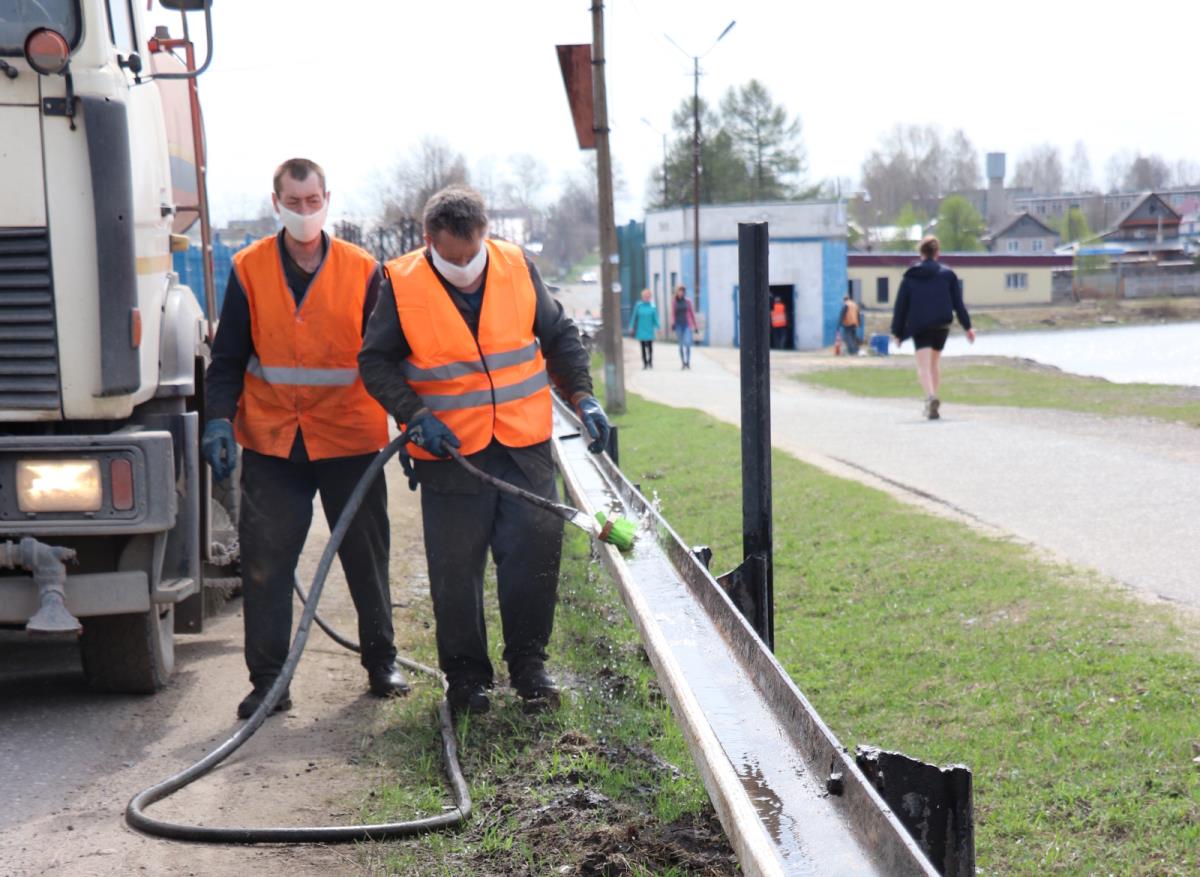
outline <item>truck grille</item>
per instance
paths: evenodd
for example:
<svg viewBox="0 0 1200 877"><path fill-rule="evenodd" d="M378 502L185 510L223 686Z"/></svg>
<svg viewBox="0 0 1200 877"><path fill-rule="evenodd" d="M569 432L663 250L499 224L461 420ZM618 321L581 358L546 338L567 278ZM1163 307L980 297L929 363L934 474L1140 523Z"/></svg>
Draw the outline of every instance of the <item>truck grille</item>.
<svg viewBox="0 0 1200 877"><path fill-rule="evenodd" d="M60 407L60 393L51 264L47 229L0 229L0 409L50 410Z"/></svg>

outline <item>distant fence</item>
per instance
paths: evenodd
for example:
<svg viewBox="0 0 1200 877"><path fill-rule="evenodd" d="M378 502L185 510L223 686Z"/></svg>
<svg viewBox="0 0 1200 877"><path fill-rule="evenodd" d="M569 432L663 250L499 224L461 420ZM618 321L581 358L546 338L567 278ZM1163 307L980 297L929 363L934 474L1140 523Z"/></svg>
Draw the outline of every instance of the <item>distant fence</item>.
<svg viewBox="0 0 1200 877"><path fill-rule="evenodd" d="M1052 297L1055 302L1068 301L1075 299L1181 297L1200 296L1200 267L1195 265L1139 266L1124 265L1118 272L1115 266L1103 271L1077 273L1073 270L1056 271L1053 276Z"/></svg>
<svg viewBox="0 0 1200 877"><path fill-rule="evenodd" d="M181 283L190 287L202 309L206 310L203 266L200 246L191 246L185 251L175 253L173 257L173 270L179 275ZM232 269L232 258L234 254L253 242L253 238L247 234L243 240L232 245L227 244L218 237L213 242L213 252L215 291L218 317L223 303L228 277Z"/></svg>

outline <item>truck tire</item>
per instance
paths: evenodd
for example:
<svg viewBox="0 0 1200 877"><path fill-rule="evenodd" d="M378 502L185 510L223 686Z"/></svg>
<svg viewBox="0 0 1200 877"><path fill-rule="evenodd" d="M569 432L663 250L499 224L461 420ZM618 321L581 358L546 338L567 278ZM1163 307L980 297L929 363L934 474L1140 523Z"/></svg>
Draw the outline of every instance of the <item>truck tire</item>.
<svg viewBox="0 0 1200 877"><path fill-rule="evenodd" d="M164 686L174 671L174 605L152 606L149 612L84 618L80 642L84 672L90 689L103 692L137 694L152 694Z"/></svg>

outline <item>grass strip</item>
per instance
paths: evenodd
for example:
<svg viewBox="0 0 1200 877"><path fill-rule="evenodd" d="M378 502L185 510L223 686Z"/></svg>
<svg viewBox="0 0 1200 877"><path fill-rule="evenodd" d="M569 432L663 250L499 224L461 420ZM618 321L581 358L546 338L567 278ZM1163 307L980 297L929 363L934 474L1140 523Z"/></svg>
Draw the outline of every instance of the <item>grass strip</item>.
<svg viewBox="0 0 1200 877"><path fill-rule="evenodd" d="M1056 409L1110 416L1142 416L1200 426L1200 392L1195 388L1148 384L1116 384L1103 379L1073 375L1042 367L961 363L951 357L942 359L942 383L940 394L943 401L962 404ZM878 367L835 367L794 376L796 380L861 396L891 398L913 398L920 395L914 369L910 364Z"/></svg>
<svg viewBox="0 0 1200 877"><path fill-rule="evenodd" d="M564 703L558 711L529 713L505 685L493 573L486 586L492 660L501 677L492 693L492 712L459 721L460 758L475 803L473 816L459 832L428 835L401 842L363 845L359 852L369 873L408 875L624 874L634 877L735 874L738 868L683 739L611 581L591 556L588 537L571 529L566 534L555 629L550 649L550 668L564 687ZM370 791L360 806L363 820L407 819L440 812L447 801L434 711L441 692L422 680L409 698L396 703L361 755L386 772L389 781ZM422 661L435 664L431 631Z"/></svg>
<svg viewBox="0 0 1200 877"><path fill-rule="evenodd" d="M974 770L978 860L981 874L1078 874L1179 875L1200 873L1200 770L1191 762L1200 743L1200 637L1168 608L1146 606L1069 568L1038 561L1029 550L913 509L876 490L833 477L777 451L773 458L777 656L845 746L868 742L938 763L964 762ZM715 550L714 570L725 570L741 562L739 432L699 412L669 408L631 395L621 425L622 468L649 495L658 495L667 518L689 543L707 543Z"/></svg>

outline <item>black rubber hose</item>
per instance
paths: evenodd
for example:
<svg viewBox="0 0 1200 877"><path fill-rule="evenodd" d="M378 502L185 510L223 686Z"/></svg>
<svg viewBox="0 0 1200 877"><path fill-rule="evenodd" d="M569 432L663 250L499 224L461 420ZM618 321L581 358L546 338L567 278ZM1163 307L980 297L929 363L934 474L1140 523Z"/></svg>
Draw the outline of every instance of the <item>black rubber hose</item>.
<svg viewBox="0 0 1200 877"><path fill-rule="evenodd" d="M454 827L469 817L471 806L469 791L457 759L457 744L448 703L444 698L439 707L444 759L455 807L441 815L403 822L342 826L302 827L215 827L172 823L153 819L144 813L145 808L197 780L231 755L257 731L289 685L304 649L322 590L336 553L371 484L389 460L403 447L408 438L402 435L388 444L370 465L356 486L334 528L318 565L290 651L279 676L254 714L228 739L198 762L133 796L125 811L126 822L132 827L148 834L179 840L225 843L301 843L381 840Z"/></svg>

